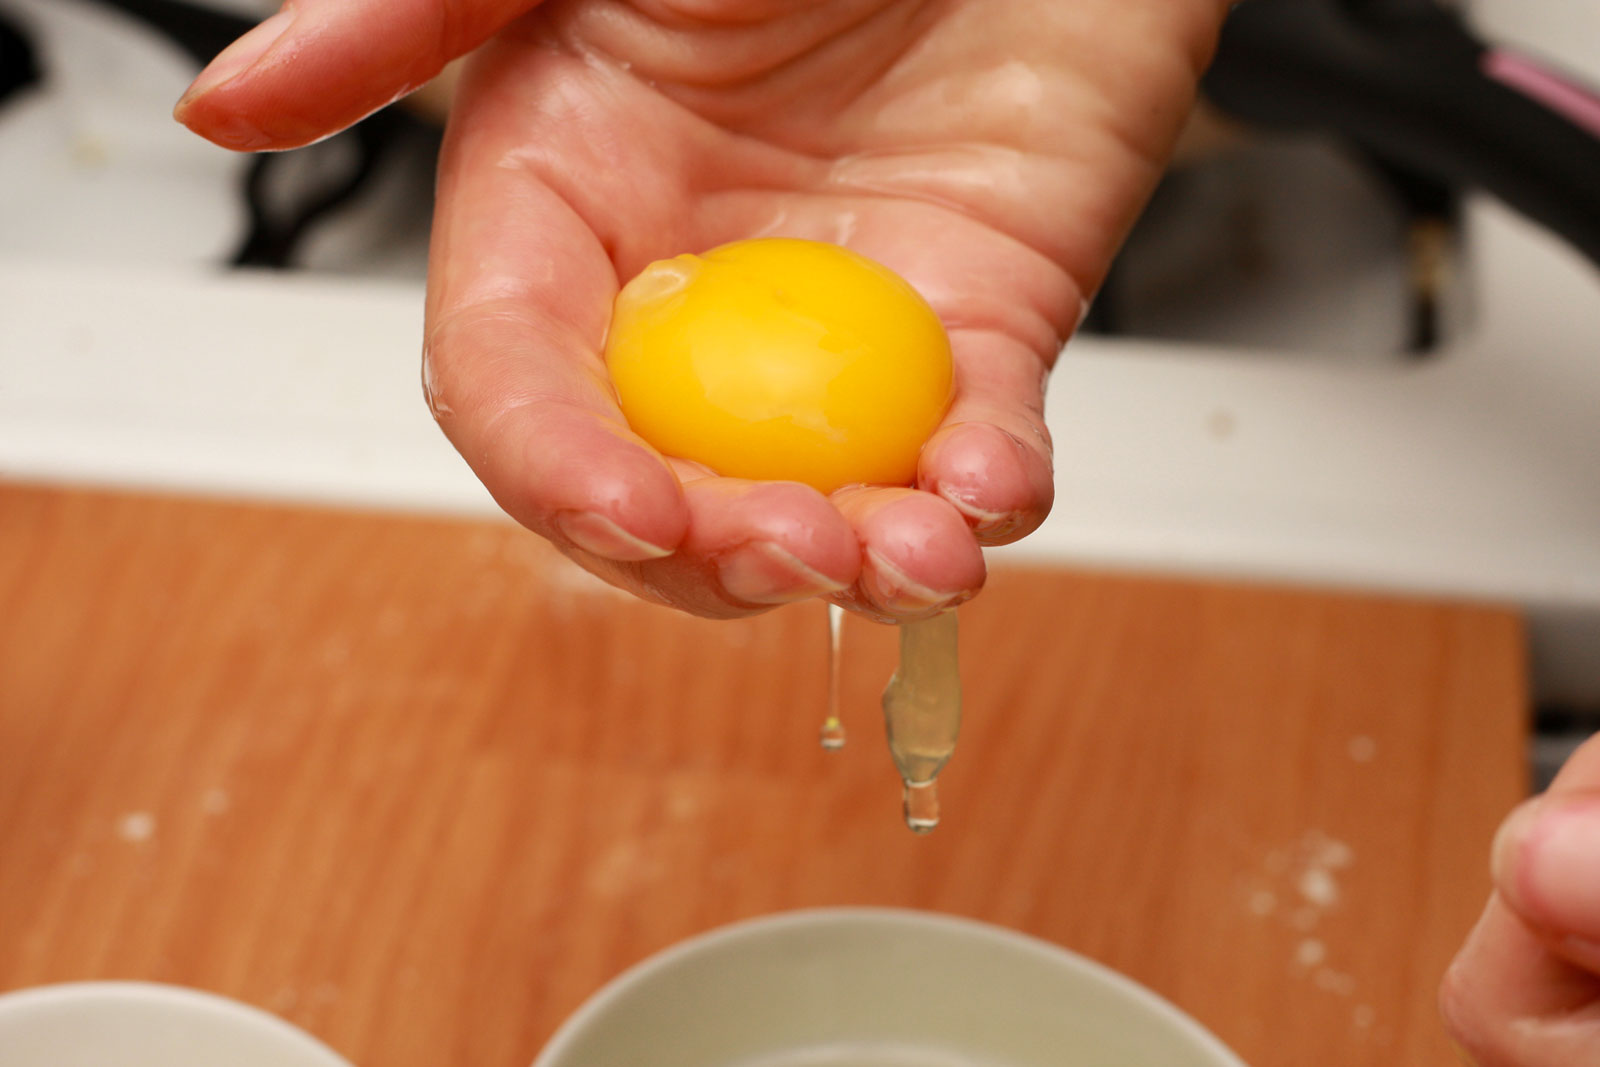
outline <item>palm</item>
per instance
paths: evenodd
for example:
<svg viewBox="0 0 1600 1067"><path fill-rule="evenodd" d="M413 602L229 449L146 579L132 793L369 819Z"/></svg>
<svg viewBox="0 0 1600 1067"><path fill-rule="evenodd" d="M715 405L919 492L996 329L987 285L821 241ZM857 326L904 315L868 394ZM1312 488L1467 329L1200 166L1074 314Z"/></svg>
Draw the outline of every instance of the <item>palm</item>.
<svg viewBox="0 0 1600 1067"><path fill-rule="evenodd" d="M854 585L839 598L882 614L907 615L982 582L977 544L1020 537L1040 521L1050 501L1048 442L1041 419L1043 375L1153 181L1182 119L1211 21L1165 19L1155 39L1138 19L1108 17L1119 0L1047 5L1007 0L935 4L888 0L597 3L592 0L552 0L511 26L478 56L461 89L443 163L430 302L430 372L441 422L507 509L605 577L695 611L727 615L755 605L716 587L714 562L736 546L772 538L808 569ZM643 541L672 545L669 488L655 459L621 427L597 358L615 288L650 260L766 233L842 242L900 271L927 296L950 328L957 361L957 401L924 455L917 494L885 489L836 495L831 504L805 490L729 482L674 463L686 495L688 535L674 559L618 564L572 545L550 518L568 494L576 509L632 508L618 523ZM534 457L532 441L559 437L570 447Z"/></svg>

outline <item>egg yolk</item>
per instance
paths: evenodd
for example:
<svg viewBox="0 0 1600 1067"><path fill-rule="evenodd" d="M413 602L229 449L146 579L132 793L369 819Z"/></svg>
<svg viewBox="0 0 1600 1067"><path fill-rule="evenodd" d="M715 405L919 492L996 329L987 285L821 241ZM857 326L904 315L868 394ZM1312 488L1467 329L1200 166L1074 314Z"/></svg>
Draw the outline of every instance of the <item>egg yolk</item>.
<svg viewBox="0 0 1600 1067"><path fill-rule="evenodd" d="M604 354L623 413L634 430L661 453L700 462L723 476L803 482L825 493L850 484L908 485L914 481L920 448L942 419L950 403L953 373L949 341L936 313L906 281L874 261L832 244L785 238L763 238L724 245L701 255L685 255L652 263L622 289L617 298Z"/></svg>

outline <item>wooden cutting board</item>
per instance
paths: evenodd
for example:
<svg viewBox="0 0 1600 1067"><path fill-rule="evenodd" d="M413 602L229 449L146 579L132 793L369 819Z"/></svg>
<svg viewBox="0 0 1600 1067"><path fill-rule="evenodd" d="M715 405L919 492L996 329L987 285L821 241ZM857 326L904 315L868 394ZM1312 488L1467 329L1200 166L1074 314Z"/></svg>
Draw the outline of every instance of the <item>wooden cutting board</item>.
<svg viewBox="0 0 1600 1067"><path fill-rule="evenodd" d="M686 936L733 919L817 904L897 905L974 916L1039 935L1119 968L1192 1012L1257 1067L1451 1064L1433 1009L1436 981L1487 893L1486 854L1496 822L1524 791L1524 641L1516 614L1488 606L1054 570L995 569L986 593L961 611L968 716L961 747L942 778L946 823L926 839L905 831L875 701L892 668L893 632L855 619L845 633L846 749L829 755L815 744L824 702L826 628L817 602L730 624L691 619L614 594L511 526L14 486L0 496L0 990L84 978L139 978L198 986L263 1006L314 1032L361 1067L525 1067L561 1020L620 969Z"/></svg>

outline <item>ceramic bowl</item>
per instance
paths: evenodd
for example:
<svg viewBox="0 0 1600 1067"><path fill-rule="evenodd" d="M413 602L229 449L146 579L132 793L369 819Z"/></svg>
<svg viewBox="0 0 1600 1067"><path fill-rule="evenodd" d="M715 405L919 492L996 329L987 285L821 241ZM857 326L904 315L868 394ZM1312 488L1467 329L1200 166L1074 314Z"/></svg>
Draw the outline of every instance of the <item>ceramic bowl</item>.
<svg viewBox="0 0 1600 1067"><path fill-rule="evenodd" d="M991 925L928 913L874 908L793 912L736 924L692 939L642 963L603 988L558 1030L533 1067L1244 1067L1243 1062L1183 1012L1127 978L1057 946Z"/></svg>
<svg viewBox="0 0 1600 1067"><path fill-rule="evenodd" d="M352 1067L344 1059L302 1031L264 1011L218 996L180 987L140 982L86 982L37 987L0 996L0 1063L7 1067Z"/></svg>

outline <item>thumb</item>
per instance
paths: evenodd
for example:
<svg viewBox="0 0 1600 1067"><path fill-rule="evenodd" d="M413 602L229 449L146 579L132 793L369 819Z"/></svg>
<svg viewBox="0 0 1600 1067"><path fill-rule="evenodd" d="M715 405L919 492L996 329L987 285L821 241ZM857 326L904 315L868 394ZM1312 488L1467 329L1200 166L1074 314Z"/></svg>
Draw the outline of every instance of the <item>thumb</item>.
<svg viewBox="0 0 1600 1067"><path fill-rule="evenodd" d="M195 132L220 145L237 150L285 149L307 144L350 125L429 81L451 60L477 47L510 21L536 6L541 0L286 0L281 10L238 39L208 65L178 103L174 116Z"/></svg>
<svg viewBox="0 0 1600 1067"><path fill-rule="evenodd" d="M1508 818L1497 835L1494 852L1494 877L1501 896L1553 951L1593 974L1600 974L1600 741L1599 737L1576 755L1549 792L1525 803Z"/></svg>

